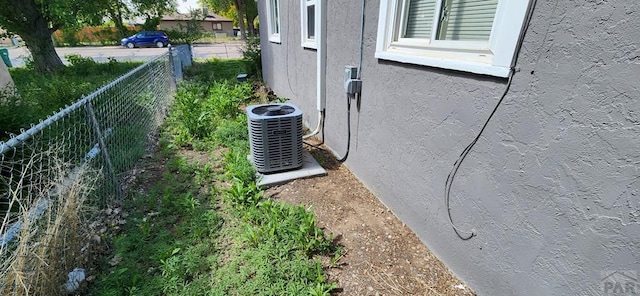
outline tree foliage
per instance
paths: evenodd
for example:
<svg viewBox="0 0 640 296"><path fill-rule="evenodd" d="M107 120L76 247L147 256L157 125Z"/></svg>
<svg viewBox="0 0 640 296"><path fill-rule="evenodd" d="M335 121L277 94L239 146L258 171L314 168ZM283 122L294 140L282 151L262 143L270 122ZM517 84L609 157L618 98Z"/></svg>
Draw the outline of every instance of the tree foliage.
<svg viewBox="0 0 640 296"><path fill-rule="evenodd" d="M209 8L216 13L223 14L233 11L231 8L235 8L234 22L237 21L243 41L247 39L246 33L247 29L252 35L254 31L253 23L258 14L257 8L257 4L255 0L200 0L201 4Z"/></svg>
<svg viewBox="0 0 640 296"><path fill-rule="evenodd" d="M51 36L55 30L65 27L78 27L84 24L93 24L101 21L97 8L91 1L81 0L0 0L0 26L9 32L20 35L32 55L36 71L43 73L50 73L65 66L55 51Z"/></svg>
<svg viewBox="0 0 640 296"><path fill-rule="evenodd" d="M165 13L176 9L176 0L96 0L92 1L82 0L0 0L0 26L12 34L20 35L31 53L36 71L43 73L49 73L65 67L55 50L51 36L56 30L64 28L79 28L85 25L101 24L103 16L107 16L113 21L121 38L129 33L123 23L123 19L138 16L146 17L145 24L155 29L161 16Z"/></svg>
<svg viewBox="0 0 640 296"><path fill-rule="evenodd" d="M179 23L177 25L177 29L166 30L169 37L173 44L193 44L193 42L205 36L206 32L202 25L202 20L206 19L206 15L200 10L193 10L189 13L191 18L185 24Z"/></svg>
<svg viewBox="0 0 640 296"><path fill-rule="evenodd" d="M102 14L108 16L114 23L119 37L126 37L129 33L123 22L126 19L132 19L138 17L142 17L145 21L143 25L143 29L148 30L156 30L162 15L175 10L177 5L176 0L98 0L94 0L94 4L102 11Z"/></svg>

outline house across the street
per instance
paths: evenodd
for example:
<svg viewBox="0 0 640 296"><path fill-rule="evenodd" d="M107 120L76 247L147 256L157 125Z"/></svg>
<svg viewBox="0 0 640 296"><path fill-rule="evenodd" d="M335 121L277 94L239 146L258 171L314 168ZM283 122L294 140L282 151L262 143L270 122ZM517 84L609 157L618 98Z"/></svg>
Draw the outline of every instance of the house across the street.
<svg viewBox="0 0 640 296"><path fill-rule="evenodd" d="M222 16L205 11L206 16L199 17L198 20L204 30L214 36L218 37L233 36L233 21ZM192 16L188 14L174 13L163 16L160 22L159 27L160 30L179 30L183 27L186 27L188 21L192 20Z"/></svg>

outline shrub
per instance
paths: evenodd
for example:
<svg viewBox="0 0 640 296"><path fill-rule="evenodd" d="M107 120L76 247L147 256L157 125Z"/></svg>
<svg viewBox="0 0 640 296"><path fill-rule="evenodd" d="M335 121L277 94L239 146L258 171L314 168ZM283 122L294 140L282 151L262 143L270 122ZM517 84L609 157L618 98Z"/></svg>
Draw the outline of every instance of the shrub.
<svg viewBox="0 0 640 296"><path fill-rule="evenodd" d="M166 32L172 44L191 44L195 41L205 36L206 32L199 21L206 17L197 11L191 11L191 18L187 21L185 25L178 23L178 29L174 30L167 30Z"/></svg>
<svg viewBox="0 0 640 296"><path fill-rule="evenodd" d="M179 144L187 144L192 138L202 140L211 137L222 120L227 119L234 119L242 112L237 106L251 97L251 84L234 84L226 81L222 81L209 88L206 85L198 83L186 83L176 92L174 107L174 119L182 131Z"/></svg>
<svg viewBox="0 0 640 296"><path fill-rule="evenodd" d="M261 76L262 65L261 60L261 56L260 39L257 37L247 39L246 45L242 49L243 56L243 60L245 63L245 69L248 75L260 78Z"/></svg>
<svg viewBox="0 0 640 296"><path fill-rule="evenodd" d="M59 40L59 45L73 46L71 47L76 46L80 44L80 40L77 36L78 31L71 28L67 28L63 30L62 29L62 33L61 40Z"/></svg>
<svg viewBox="0 0 640 296"><path fill-rule="evenodd" d="M92 68L97 63L90 57L82 57L81 55L77 54L69 54L64 56L67 61L73 66L77 66L79 70L80 69L85 69Z"/></svg>

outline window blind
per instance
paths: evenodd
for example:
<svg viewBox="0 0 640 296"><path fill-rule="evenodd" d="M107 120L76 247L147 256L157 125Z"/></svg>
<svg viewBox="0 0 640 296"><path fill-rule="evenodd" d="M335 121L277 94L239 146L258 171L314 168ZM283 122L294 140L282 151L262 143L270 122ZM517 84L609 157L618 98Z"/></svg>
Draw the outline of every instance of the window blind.
<svg viewBox="0 0 640 296"><path fill-rule="evenodd" d="M489 41L489 39L497 7L498 0L444 0L442 7L442 16L438 32L438 39L443 40Z"/></svg>
<svg viewBox="0 0 640 296"><path fill-rule="evenodd" d="M405 38L430 38L436 6L436 0L409 0L406 25L404 33L402 37Z"/></svg>
<svg viewBox="0 0 640 296"><path fill-rule="evenodd" d="M272 11L274 12L273 15L274 16L272 22L274 23L273 26L274 30L273 33L275 34L279 34L279 13L278 9L279 5L278 4L278 0L274 0L272 3L273 5Z"/></svg>

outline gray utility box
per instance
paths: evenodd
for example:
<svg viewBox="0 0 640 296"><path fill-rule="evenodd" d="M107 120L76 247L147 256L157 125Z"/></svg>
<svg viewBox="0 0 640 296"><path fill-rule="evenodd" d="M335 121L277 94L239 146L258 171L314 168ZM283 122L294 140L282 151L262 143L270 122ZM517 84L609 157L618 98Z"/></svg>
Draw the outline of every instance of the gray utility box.
<svg viewBox="0 0 640 296"><path fill-rule="evenodd" d="M252 162L258 172L263 173L269 173L300 168L303 163L303 148L302 111L293 104L285 103L271 103L273 104L252 105L247 107L246 111L248 118L248 128Z"/></svg>

